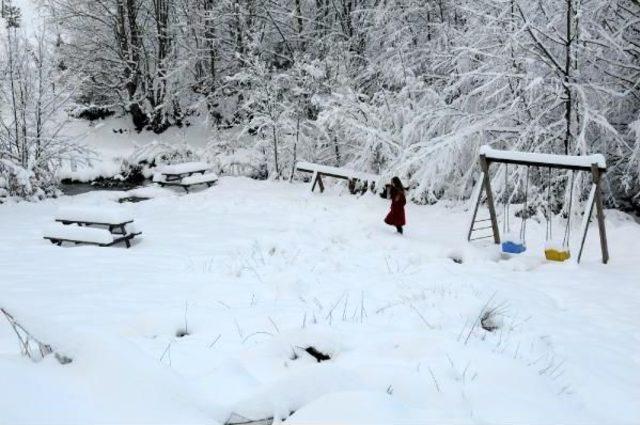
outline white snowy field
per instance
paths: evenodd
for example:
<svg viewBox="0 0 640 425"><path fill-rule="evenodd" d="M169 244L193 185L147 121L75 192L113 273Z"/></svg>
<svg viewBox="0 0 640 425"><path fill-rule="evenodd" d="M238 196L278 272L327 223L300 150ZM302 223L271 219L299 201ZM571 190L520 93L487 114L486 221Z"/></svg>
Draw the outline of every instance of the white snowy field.
<svg viewBox="0 0 640 425"><path fill-rule="evenodd" d="M127 206L143 234L131 249L51 245L40 237L60 205L115 205L116 192L98 192L36 203L0 205L0 302L31 332L74 360L63 367L50 356L36 364L21 356L13 330L0 316L0 424L47 423L219 423L273 417L294 424L445 423L522 424L639 424L640 420L640 225L620 212L606 212L612 261L601 265L595 225L590 232L583 263L549 263L543 259L544 223L528 224L529 251L519 257L502 258L494 244L468 244L465 239L469 212L461 206L408 206L406 235L400 236L382 223L389 202L372 195L353 197L334 187L324 194L311 194L307 185L222 178L217 186L188 195L179 193ZM496 309L495 332L482 329L478 317L486 309ZM311 346L332 358L319 363L304 349ZM179 338L175 332L187 329L189 335Z"/></svg>

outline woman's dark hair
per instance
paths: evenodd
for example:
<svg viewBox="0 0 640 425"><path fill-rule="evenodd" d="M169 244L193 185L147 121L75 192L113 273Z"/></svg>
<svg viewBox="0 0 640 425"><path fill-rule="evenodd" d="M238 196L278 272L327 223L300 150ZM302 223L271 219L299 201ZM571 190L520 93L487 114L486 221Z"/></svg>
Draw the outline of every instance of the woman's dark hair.
<svg viewBox="0 0 640 425"><path fill-rule="evenodd" d="M391 179L391 183L394 188L401 193L404 193L405 189L404 186L399 178L400 177L395 176Z"/></svg>

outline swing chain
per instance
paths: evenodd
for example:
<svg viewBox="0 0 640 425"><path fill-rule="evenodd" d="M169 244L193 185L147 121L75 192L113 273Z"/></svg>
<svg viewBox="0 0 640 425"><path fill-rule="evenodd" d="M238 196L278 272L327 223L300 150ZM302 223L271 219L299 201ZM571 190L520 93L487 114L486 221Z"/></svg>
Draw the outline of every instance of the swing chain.
<svg viewBox="0 0 640 425"><path fill-rule="evenodd" d="M567 249L569 248L570 233L571 227L571 219L572 211L573 197L574 185L575 175L575 171L572 171L571 179L570 183L571 187L570 188L570 192L569 205L567 211L568 216L567 219L567 223L564 235L562 246Z"/></svg>
<svg viewBox="0 0 640 425"><path fill-rule="evenodd" d="M525 189L524 196L525 194L524 203L524 209L522 213L522 217L520 233L520 241L526 245L526 228L527 220L529 215L528 200L529 180L529 176L530 166L527 166L526 172Z"/></svg>
<svg viewBox="0 0 640 425"><path fill-rule="evenodd" d="M551 166L548 169L548 181L547 194L546 217L547 220L546 225L546 238L547 242L551 241L552 237L552 228L551 205L551 186L552 182L551 175Z"/></svg>
<svg viewBox="0 0 640 425"><path fill-rule="evenodd" d="M503 215L504 213L503 226L503 234L506 235L510 232L510 210L509 206L510 200L508 194L508 164L505 164L504 175L504 179L503 196L502 196L504 203L504 207Z"/></svg>
<svg viewBox="0 0 640 425"><path fill-rule="evenodd" d="M504 203L503 232L506 236L511 231L510 224L510 204L515 194L515 191L509 195L508 190L508 164L505 164L504 173L503 201ZM526 224L528 216L528 200L529 180L530 166L527 166L526 173L525 187L524 188L525 192L524 209L522 212L519 236L519 243L526 246Z"/></svg>

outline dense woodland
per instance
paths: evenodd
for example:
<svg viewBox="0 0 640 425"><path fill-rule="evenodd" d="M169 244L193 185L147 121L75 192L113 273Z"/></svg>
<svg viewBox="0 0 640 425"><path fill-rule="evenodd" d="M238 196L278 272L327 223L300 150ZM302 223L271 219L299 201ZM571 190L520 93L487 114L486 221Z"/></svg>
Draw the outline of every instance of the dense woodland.
<svg viewBox="0 0 640 425"><path fill-rule="evenodd" d="M95 0L46 0L39 4L42 23L26 32L19 5L3 0L0 106L0 176L6 188L21 187L25 195L55 185L55 167L66 159L82 157L83 151L64 136L66 115L90 119L125 114L138 131L162 133L170 127L206 122L213 129L209 151L225 155L249 151L267 178L291 178L295 160L302 159L404 178L415 200L424 202L467 197L477 175L477 150L483 144L526 151L571 154L604 153L608 159L607 199L610 206L626 208L639 205L640 173L640 2L636 0ZM542 198L546 185L567 182L561 175L551 184L534 172L530 189ZM510 186L522 189L525 169L508 169ZM30 187L15 184L15 179L32 182Z"/></svg>

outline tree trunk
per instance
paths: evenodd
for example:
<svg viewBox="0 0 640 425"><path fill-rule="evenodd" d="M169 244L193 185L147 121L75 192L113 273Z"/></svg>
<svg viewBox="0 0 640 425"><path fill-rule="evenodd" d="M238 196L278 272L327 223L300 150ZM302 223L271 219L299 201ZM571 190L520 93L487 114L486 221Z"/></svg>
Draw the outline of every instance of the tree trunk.
<svg viewBox="0 0 640 425"><path fill-rule="evenodd" d="M140 69L140 60L141 40L137 23L137 14L138 10L136 0L118 0L116 7L117 11L116 16L116 34L120 44L120 53L126 62L123 74L129 103L127 109L131 116L134 125L137 131L141 131L148 123L150 120L140 105L137 92L139 87L141 74Z"/></svg>
<svg viewBox="0 0 640 425"><path fill-rule="evenodd" d="M274 160L275 170L277 178L281 177L280 176L279 164L278 157L278 145L277 132L274 124L272 128L273 143L274 155Z"/></svg>
<svg viewBox="0 0 640 425"><path fill-rule="evenodd" d="M565 155L569 155L569 148L572 135L572 93L570 85L572 76L571 71L572 44L573 44L571 27L573 10L572 6L573 0L566 0L567 10L566 9L565 60L564 78L565 110L565 126L564 149Z"/></svg>
<svg viewBox="0 0 640 425"><path fill-rule="evenodd" d="M39 39L38 37L38 43L37 78L37 97L35 109L35 127L36 125L35 134L35 159L36 163L40 163L42 155L42 137L43 131L42 114L44 90L44 78L43 71L45 58L44 31Z"/></svg>
<svg viewBox="0 0 640 425"><path fill-rule="evenodd" d="M8 59L9 71L12 105L12 109L14 121L15 141L16 153L20 153L19 127L18 118L18 107L15 94L15 73L14 52L15 48L14 44L15 36L15 30L11 28L7 28L8 46ZM14 37L11 36L13 32Z"/></svg>
<svg viewBox="0 0 640 425"><path fill-rule="evenodd" d="M304 40L302 39L303 25L302 13L301 4L301 0L295 0L295 16L296 14L295 23L295 29L297 33L298 39L298 45L300 50L304 51Z"/></svg>
<svg viewBox="0 0 640 425"><path fill-rule="evenodd" d="M216 74L217 55L215 43L214 9L214 0L205 0L205 37L209 59L209 78L210 82L209 92L213 92L215 88Z"/></svg>
<svg viewBox="0 0 640 425"><path fill-rule="evenodd" d="M244 53L244 42L242 26L241 22L240 13L241 7L238 0L234 0L233 6L234 22L234 26L233 30L235 45L235 49L240 59L241 64L243 60L242 57Z"/></svg>
<svg viewBox="0 0 640 425"><path fill-rule="evenodd" d="M296 116L296 134L295 141L293 147L293 155L292 168L290 177L290 181L292 181L294 176L296 163L297 159L297 147L299 142L300 126L300 102L298 102L298 112Z"/></svg>
<svg viewBox="0 0 640 425"><path fill-rule="evenodd" d="M171 46L171 39L168 28L169 22L169 6L167 0L153 0L156 28L158 50L156 57L156 72L154 78L157 81L149 81L152 88L150 102L153 107L153 116L151 124L154 132L159 133L163 132L168 126L165 101L166 101L167 73L167 64L169 53Z"/></svg>

